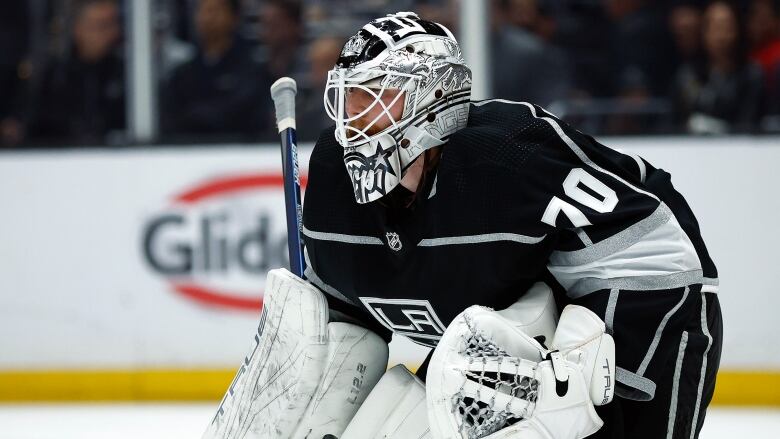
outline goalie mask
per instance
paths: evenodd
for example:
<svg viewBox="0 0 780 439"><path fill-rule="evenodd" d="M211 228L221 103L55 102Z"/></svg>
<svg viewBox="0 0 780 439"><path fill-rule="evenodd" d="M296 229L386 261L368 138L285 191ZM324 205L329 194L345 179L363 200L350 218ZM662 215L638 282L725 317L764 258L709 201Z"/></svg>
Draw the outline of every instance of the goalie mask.
<svg viewBox="0 0 780 439"><path fill-rule="evenodd" d="M362 204L377 200L391 191L401 180L407 168L426 150L445 143L448 137L467 124L472 74L463 59L459 46L451 32L440 24L422 20L414 13L405 12L390 15L373 21L366 25L346 43L335 66L328 75L324 99L327 115L336 122L335 137L344 149L344 159L357 202Z"/></svg>

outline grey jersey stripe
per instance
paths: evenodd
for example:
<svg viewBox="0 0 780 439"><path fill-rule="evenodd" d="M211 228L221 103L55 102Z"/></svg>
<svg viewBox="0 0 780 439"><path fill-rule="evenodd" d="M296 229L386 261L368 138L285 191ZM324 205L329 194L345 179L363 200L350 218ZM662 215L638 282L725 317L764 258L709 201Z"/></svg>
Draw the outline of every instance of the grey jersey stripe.
<svg viewBox="0 0 780 439"><path fill-rule="evenodd" d="M705 285L715 286L719 286L719 279L717 278L710 278L704 277L702 283Z"/></svg>
<svg viewBox="0 0 780 439"><path fill-rule="evenodd" d="M546 235L536 237L510 233L492 233L487 234L432 238L422 239L418 244L419 247L431 247L451 245L469 244L473 244L504 241L508 241L526 244L535 244L543 241Z"/></svg>
<svg viewBox="0 0 780 439"><path fill-rule="evenodd" d="M719 290L719 278L709 278L705 277L702 282L703 286L701 292L707 293L718 294Z"/></svg>
<svg viewBox="0 0 780 439"><path fill-rule="evenodd" d="M611 289L605 313L605 319L604 317L605 324L607 331L610 335L613 333L613 325L615 312L620 289Z"/></svg>
<svg viewBox="0 0 780 439"><path fill-rule="evenodd" d="M320 279L311 267L307 266L304 272L306 279L321 290L334 297L345 302L354 305L358 306L343 294Z"/></svg>
<svg viewBox="0 0 780 439"><path fill-rule="evenodd" d="M629 389L618 387L615 389L615 393L622 398L640 401L646 401L651 400L654 396L656 388L656 384L651 380L636 374L620 367L616 367L616 381L629 387Z"/></svg>
<svg viewBox="0 0 780 439"><path fill-rule="evenodd" d="M673 214L666 204L661 203L652 214L618 233L597 243L580 250L565 252L558 251L551 254L550 262L555 265L577 266L587 264L596 261L625 249L638 242L641 238L669 221Z"/></svg>
<svg viewBox="0 0 780 439"><path fill-rule="evenodd" d="M610 290L615 289L640 291L663 290L681 288L694 284L701 284L702 274L702 270L698 269L684 272L674 273L666 275L648 276L638 276L604 279L591 277L583 278L578 281L567 291L567 295L571 298L575 299L580 298L596 291L605 289Z"/></svg>
<svg viewBox="0 0 780 439"><path fill-rule="evenodd" d="M688 332L684 331L681 338L675 368L673 380L673 386L670 405L670 410L667 431L667 439L673 439L674 427L676 420L676 415L678 402L679 386L681 371L688 339Z"/></svg>
<svg viewBox="0 0 780 439"><path fill-rule="evenodd" d="M314 231L307 229L304 225L303 230L303 234L308 237L313 239L327 241L332 241L353 244L376 245L384 245L383 241L378 238L370 236L351 235Z"/></svg>
<svg viewBox="0 0 780 439"><path fill-rule="evenodd" d="M593 244L592 240L590 238L584 230L582 227L575 229L575 232L579 238L586 247L592 246Z"/></svg>
<svg viewBox="0 0 780 439"><path fill-rule="evenodd" d="M664 316L657 329L655 335L645 356L637 371L638 374L643 376L649 364L652 359L657 348L668 320L678 311L685 301L689 293L689 287L686 286L682 297L680 301Z"/></svg>
<svg viewBox="0 0 780 439"><path fill-rule="evenodd" d="M313 269L306 248L304 248L304 258L306 265L304 272L306 279L321 290L330 295L347 303L358 306L355 302L351 300L342 293L331 286L322 281Z"/></svg>
<svg viewBox="0 0 780 439"><path fill-rule="evenodd" d="M696 428L698 424L698 420L703 391L703 387L705 378L708 356L713 340L708 328L707 317L707 310L706 295L702 291L701 296L702 303L701 310L701 329L709 341L702 357L702 364L700 374L700 379L698 384L697 395L693 417L691 428L691 432L690 439L694 439L696 434Z"/></svg>

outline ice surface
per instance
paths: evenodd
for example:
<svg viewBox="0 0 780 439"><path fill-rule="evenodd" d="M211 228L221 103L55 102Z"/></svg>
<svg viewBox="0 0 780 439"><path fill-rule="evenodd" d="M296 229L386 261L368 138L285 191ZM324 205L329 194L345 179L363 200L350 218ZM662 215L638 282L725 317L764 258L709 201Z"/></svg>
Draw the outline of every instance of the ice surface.
<svg viewBox="0 0 780 439"><path fill-rule="evenodd" d="M0 438L7 439L199 439L218 405L214 402L206 404L84 404L50 405L31 404L19 405L0 405ZM762 439L777 438L780 430L780 409L738 409L717 407L709 410L700 439L732 439L739 438Z"/></svg>

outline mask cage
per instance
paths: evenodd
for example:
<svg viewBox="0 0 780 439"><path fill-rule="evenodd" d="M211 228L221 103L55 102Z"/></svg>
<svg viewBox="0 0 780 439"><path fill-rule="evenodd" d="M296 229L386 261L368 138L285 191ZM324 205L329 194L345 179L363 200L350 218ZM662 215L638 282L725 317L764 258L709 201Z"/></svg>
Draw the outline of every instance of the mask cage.
<svg viewBox="0 0 780 439"><path fill-rule="evenodd" d="M417 98L422 76L391 71L376 68L357 71L353 69L334 69L329 71L323 98L326 113L336 124L336 138L343 148L354 148L369 142L373 139L393 130L400 131L403 127L402 121L414 118L417 108ZM361 90L373 97L373 101L357 114L350 116L347 112L347 95L354 90ZM382 110L367 124L361 128L350 125L373 110L378 104ZM391 125L379 132L372 135L368 134L369 129L386 116L391 121ZM382 99L388 89L397 89L401 91L386 105ZM390 108L400 104L404 106L401 118L397 120L391 116ZM412 99L411 108L403 102L398 101L405 96Z"/></svg>

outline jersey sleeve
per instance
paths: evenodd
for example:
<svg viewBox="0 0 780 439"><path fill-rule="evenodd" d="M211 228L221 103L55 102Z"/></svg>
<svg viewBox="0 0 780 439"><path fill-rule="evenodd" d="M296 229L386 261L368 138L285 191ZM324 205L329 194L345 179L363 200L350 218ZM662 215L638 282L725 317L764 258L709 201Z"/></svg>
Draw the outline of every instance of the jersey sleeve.
<svg viewBox="0 0 780 439"><path fill-rule="evenodd" d="M594 139L575 130L537 106L530 106L531 116L544 122L545 134L536 152L521 169L521 184L532 196L533 213L549 232L559 235L555 250L563 252L580 250L603 242L620 234L624 242L630 242L644 230L632 230L638 223L656 214L662 204L658 197L644 187L639 167L634 159L598 143Z"/></svg>
<svg viewBox="0 0 780 439"><path fill-rule="evenodd" d="M617 394L621 397L638 400L652 400L661 371L672 361L690 310L696 297L693 291L702 280L702 265L690 238L662 196L646 184L649 174L657 171L642 159L618 152L577 131L538 107L528 105L532 117L543 122L546 133L535 152L520 170L521 185L529 195L532 208L528 210L555 238L547 269L566 292L566 301L590 308L602 318L616 342Z"/></svg>

